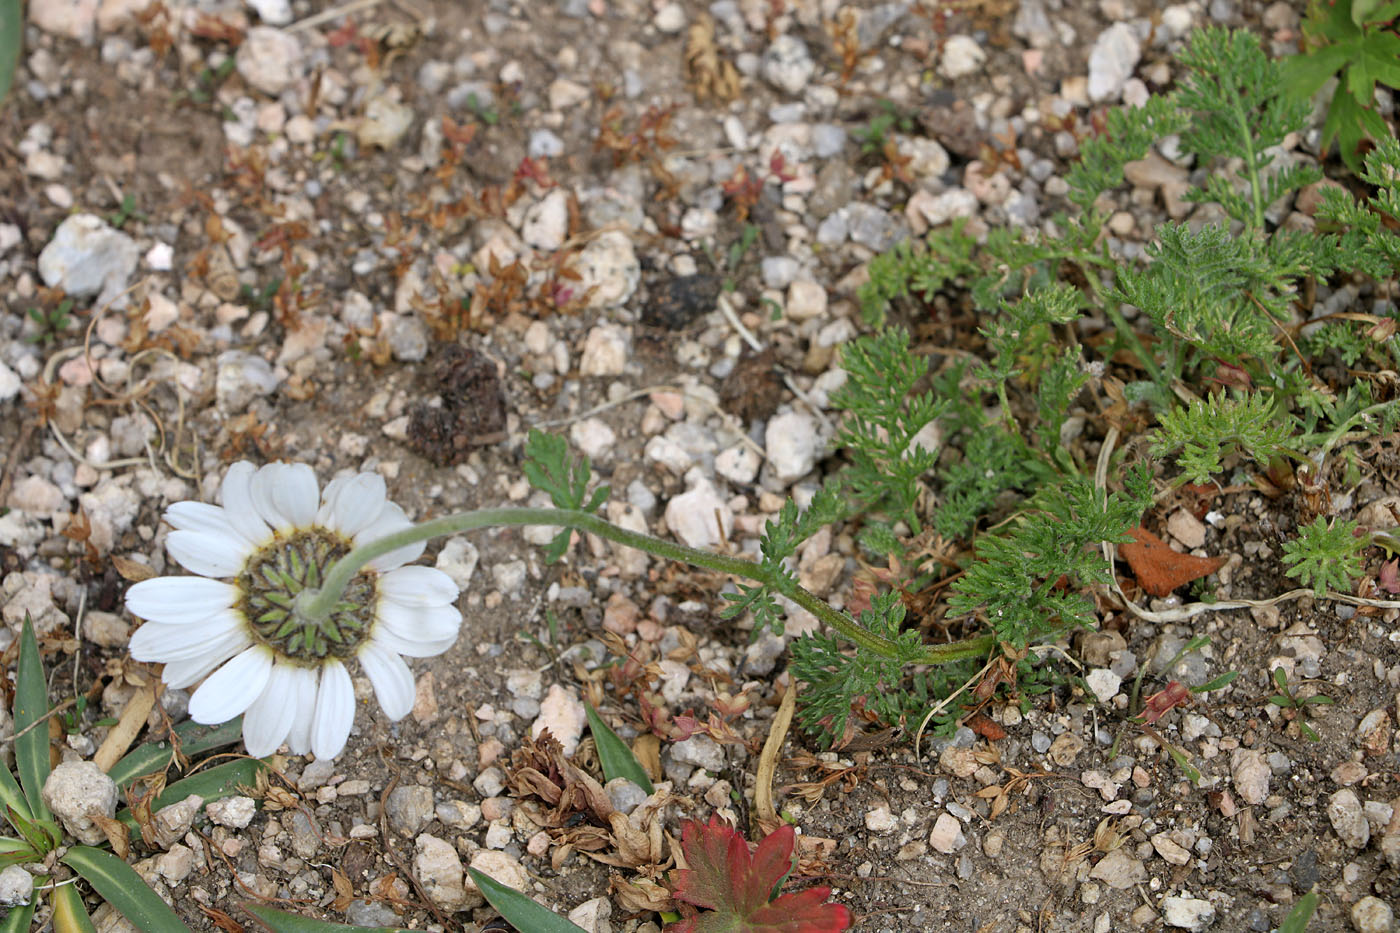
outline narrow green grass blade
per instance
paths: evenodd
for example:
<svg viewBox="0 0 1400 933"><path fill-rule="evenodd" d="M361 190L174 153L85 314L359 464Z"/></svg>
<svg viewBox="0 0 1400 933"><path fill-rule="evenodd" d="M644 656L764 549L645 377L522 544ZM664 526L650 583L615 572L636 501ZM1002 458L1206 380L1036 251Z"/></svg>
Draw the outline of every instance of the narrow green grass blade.
<svg viewBox="0 0 1400 933"><path fill-rule="evenodd" d="M6 812L10 809L15 809L22 817L31 818L28 802L14 776L7 767L0 765L0 812Z"/></svg>
<svg viewBox="0 0 1400 933"><path fill-rule="evenodd" d="M54 889L51 898L53 909L52 921L55 933L96 933L95 928L86 910L81 897L73 884L64 884Z"/></svg>
<svg viewBox="0 0 1400 933"><path fill-rule="evenodd" d="M4 101L12 82L13 75L21 53L24 28L22 0L0 0L0 105Z"/></svg>
<svg viewBox="0 0 1400 933"><path fill-rule="evenodd" d="M242 716L223 724L213 727L187 721L177 725L174 730L180 741L181 751L189 757L233 744L241 738ZM173 750L170 741L143 744L130 752L114 765L108 773L123 791L137 777L162 770L170 761Z"/></svg>
<svg viewBox="0 0 1400 933"><path fill-rule="evenodd" d="M28 933L31 927L31 923L35 908L35 899L31 898L30 904L13 907L0 922L0 933Z"/></svg>
<svg viewBox="0 0 1400 933"><path fill-rule="evenodd" d="M1296 903L1279 927L1278 933L1303 933L1306 929L1318 904L1319 897L1317 892L1313 890L1302 896Z"/></svg>
<svg viewBox="0 0 1400 933"><path fill-rule="evenodd" d="M400 928L354 926L309 918L270 907L244 902L243 907L274 933L348 933L352 931L359 933L410 933Z"/></svg>
<svg viewBox="0 0 1400 933"><path fill-rule="evenodd" d="M190 930L174 912L141 878L126 862L107 852L88 846L73 846L59 860L74 870L137 929L149 933L180 933Z"/></svg>
<svg viewBox="0 0 1400 933"><path fill-rule="evenodd" d="M489 903L520 933L586 933L580 927L542 906L526 895L474 869L468 868L468 873Z"/></svg>
<svg viewBox="0 0 1400 933"><path fill-rule="evenodd" d="M26 615L21 636L14 705L15 748L16 763L20 781L32 815L38 819L50 819L51 815L41 797L41 791L50 772L49 737L47 723L37 725L49 712L46 681L31 619Z"/></svg>
<svg viewBox="0 0 1400 933"><path fill-rule="evenodd" d="M586 713L591 732L599 755L599 759L606 779L625 778L638 785L650 795L655 791L644 769L629 747L602 719L591 705L586 705Z"/></svg>
<svg viewBox="0 0 1400 933"><path fill-rule="evenodd" d="M243 788L252 788L256 783L258 775L264 766L262 762L254 759L239 759L201 771L167 786L152 804L152 812L181 801L191 795L197 795L207 802L240 793ZM137 825L129 809L123 809L117 814L117 818L135 830Z"/></svg>

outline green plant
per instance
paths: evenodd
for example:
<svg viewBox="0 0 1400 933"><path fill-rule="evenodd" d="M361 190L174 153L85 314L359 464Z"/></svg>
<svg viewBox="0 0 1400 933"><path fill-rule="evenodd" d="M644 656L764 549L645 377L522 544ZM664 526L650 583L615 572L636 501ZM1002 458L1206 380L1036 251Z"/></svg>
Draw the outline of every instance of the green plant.
<svg viewBox="0 0 1400 933"><path fill-rule="evenodd" d="M854 129L851 134L859 142L862 153L869 155L878 155L884 152L887 140L892 131L910 133L914 128L914 122L911 116L901 112L891 100L882 99L878 102L876 115L872 116L867 127Z"/></svg>
<svg viewBox="0 0 1400 933"><path fill-rule="evenodd" d="M8 93L22 48L24 28L23 0L0 0L0 102L4 101Z"/></svg>
<svg viewBox="0 0 1400 933"><path fill-rule="evenodd" d="M54 928L60 933L93 929L81 897L59 865L75 873L122 914L136 929L168 931L188 930L171 909L122 858L96 846L72 844L44 801L42 791L50 773L48 719L52 716L47 697L47 683L31 621L26 617L20 636L20 649L14 688L14 747L16 774L0 766L0 798L6 820L16 836L0 838L0 865L23 864L38 875L54 909ZM196 793L208 800L236 792L237 786L255 781L260 763L243 761L215 768L171 785L152 802L152 811ZM123 789L152 765L156 771L168 764L172 752L150 745L138 747L113 767L109 775ZM127 809L103 828L110 841L125 849L127 828L137 829L136 817ZM29 903L12 909L3 929L26 930L36 905L32 897ZM234 741L236 733L204 739L203 749Z"/></svg>
<svg viewBox="0 0 1400 933"><path fill-rule="evenodd" d="M67 331L72 321L71 312L75 302L70 298L64 298L53 308L46 310L35 307L29 309L28 314L37 326L37 330L25 336L25 341L32 344L39 344L46 347L55 342Z"/></svg>
<svg viewBox="0 0 1400 933"><path fill-rule="evenodd" d="M1320 741L1320 736L1307 721L1308 707L1319 705L1333 705L1334 699L1322 693L1300 698L1289 686L1287 674L1283 667L1275 667L1272 672L1272 680L1279 693L1268 697L1268 702L1285 710L1287 717L1297 723L1300 731L1308 740L1315 742Z"/></svg>
<svg viewBox="0 0 1400 933"><path fill-rule="evenodd" d="M1377 0L1310 0L1307 16L1303 24L1304 48L1285 63L1284 72L1294 95L1306 100L1319 92L1333 75L1339 77L1329 102L1323 129L1323 149L1337 141L1342 159L1356 173L1361 165L1360 145L1367 136L1377 141L1393 135L1373 105L1376 84L1400 88L1400 38L1394 22L1400 15L1400 2Z"/></svg>
<svg viewBox="0 0 1400 933"><path fill-rule="evenodd" d="M108 223L119 229L129 220L134 218L143 221L147 219L147 215L143 212L136 210L136 200L134 195L126 193L117 209L108 215Z"/></svg>
<svg viewBox="0 0 1400 933"><path fill-rule="evenodd" d="M1319 896L1315 889L1308 892L1299 899L1291 909L1278 929L1278 933L1302 933L1306 930L1315 911L1319 900Z"/></svg>
<svg viewBox="0 0 1400 933"><path fill-rule="evenodd" d="M1329 523L1319 515L1313 522L1298 529L1298 537L1283 544L1284 555L1281 560L1288 566L1285 572L1286 576L1297 579L1304 585L1312 587L1316 596L1321 597L1329 590L1350 592L1353 579L1363 573L1362 552L1371 545L1369 536L1359 531L1356 521L1336 521Z"/></svg>

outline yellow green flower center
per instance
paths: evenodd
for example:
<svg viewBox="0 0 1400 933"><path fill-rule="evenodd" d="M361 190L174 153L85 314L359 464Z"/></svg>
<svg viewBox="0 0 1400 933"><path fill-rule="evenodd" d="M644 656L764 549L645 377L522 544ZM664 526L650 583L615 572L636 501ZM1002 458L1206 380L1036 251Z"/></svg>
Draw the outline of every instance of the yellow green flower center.
<svg viewBox="0 0 1400 933"><path fill-rule="evenodd" d="M338 604L322 621L307 621L296 610L298 598L305 592L319 590L328 567L351 550L351 542L322 528L312 528L277 534L273 541L252 555L236 582L241 594L238 606L251 626L254 638L291 661L314 666L330 658L349 658L369 636L377 601L377 587L373 574L364 571L351 580Z"/></svg>

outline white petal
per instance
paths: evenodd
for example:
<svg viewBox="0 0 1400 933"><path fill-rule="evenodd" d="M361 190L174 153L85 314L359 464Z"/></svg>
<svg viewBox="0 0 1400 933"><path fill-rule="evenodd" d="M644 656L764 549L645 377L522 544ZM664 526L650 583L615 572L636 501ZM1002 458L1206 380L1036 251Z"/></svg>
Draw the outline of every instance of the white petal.
<svg viewBox="0 0 1400 933"><path fill-rule="evenodd" d="M283 500L289 498L286 488L293 482L288 464L272 463L259 468L251 480L250 486L253 506L262 519L278 531L287 531L298 526L293 516L282 508Z"/></svg>
<svg viewBox="0 0 1400 933"><path fill-rule="evenodd" d="M377 635L382 630L391 633L410 646L417 644L435 644L445 639L454 639L460 630L461 616L457 609L451 606L410 609L399 605L389 600L381 599L377 607L376 621L372 635ZM394 649L400 653L415 657L429 656L414 650Z"/></svg>
<svg viewBox="0 0 1400 933"><path fill-rule="evenodd" d="M318 692L319 672L318 668L294 668L294 698L292 702L294 709L294 719L287 740L289 746L293 754L304 755L311 750L311 738Z"/></svg>
<svg viewBox="0 0 1400 933"><path fill-rule="evenodd" d="M380 705L391 720L397 721L407 715L412 709L415 697L415 687L413 675L406 664L399 655L371 641L361 648L359 655L360 663L373 686Z"/></svg>
<svg viewBox="0 0 1400 933"><path fill-rule="evenodd" d="M191 719L202 724L218 724L226 722L242 713L256 700L266 687L270 676L273 656L272 650L263 645L255 645L246 649L209 676L190 698L189 711Z"/></svg>
<svg viewBox="0 0 1400 933"><path fill-rule="evenodd" d="M161 678L170 689L184 689L198 683L226 661L249 646L252 642L245 632L235 631L210 642L204 654L188 660L170 662L165 665Z"/></svg>
<svg viewBox="0 0 1400 933"><path fill-rule="evenodd" d="M158 622L147 622L132 635L128 647L132 658L139 661L168 663L193 659L205 655L211 643L235 632L247 633L242 616L233 610L222 610L198 625L174 625Z"/></svg>
<svg viewBox="0 0 1400 933"><path fill-rule="evenodd" d="M198 575L218 578L235 576L244 568L248 555L246 541L240 537L228 537L201 532L176 530L167 535L166 546L170 555L187 570Z"/></svg>
<svg viewBox="0 0 1400 933"><path fill-rule="evenodd" d="M229 522L246 538L256 546L260 547L268 542L271 536L271 530L259 516L253 505L251 487L252 478L256 471L254 465L246 461L239 461L230 466L223 479L221 489L221 500Z"/></svg>
<svg viewBox="0 0 1400 933"><path fill-rule="evenodd" d="M386 502L382 510L373 523L355 536L354 543L357 547L413 525L404 512L396 503ZM392 570L416 559L421 556L426 546L426 541L418 541L383 555L368 563L369 568L381 572Z"/></svg>
<svg viewBox="0 0 1400 933"><path fill-rule="evenodd" d="M199 531L224 536L235 536L242 537L241 533L231 522L229 516L223 508L211 504L194 501L182 501L174 503L167 508L164 514L165 521L177 530Z"/></svg>
<svg viewBox="0 0 1400 933"><path fill-rule="evenodd" d="M353 687L347 670L341 662L333 660L322 665L321 682L317 698L311 740L312 750L318 759L333 759L344 749L353 722L355 706Z"/></svg>
<svg viewBox="0 0 1400 933"><path fill-rule="evenodd" d="M275 752L288 736L295 718L297 693L295 666L274 662L267 685L260 696L249 707L243 719L243 739L249 755L256 758L262 758Z"/></svg>
<svg viewBox="0 0 1400 933"><path fill-rule="evenodd" d="M423 608L453 605L459 594L457 586L447 574L435 569L421 566L406 566L383 574L378 581L379 592L385 597L402 606L410 608Z"/></svg>
<svg viewBox="0 0 1400 933"><path fill-rule="evenodd" d="M343 535L352 538L376 520L383 510L386 503L386 485L382 476L372 473L362 473L345 477L327 487L324 505L317 516L318 522Z"/></svg>
<svg viewBox="0 0 1400 933"><path fill-rule="evenodd" d="M421 658L437 656L449 650L457 641L456 634L436 639L407 638L380 625L372 636L371 641L387 650L406 657L416 657Z"/></svg>
<svg viewBox="0 0 1400 933"><path fill-rule="evenodd" d="M314 470L308 465L303 463L283 464L273 494L278 511L289 519L294 527L301 528L310 527L314 522L320 500L318 484Z"/></svg>
<svg viewBox="0 0 1400 933"><path fill-rule="evenodd" d="M129 587L125 596L126 608L134 615L147 620L169 624L186 624L201 621L221 610L231 608L238 596L238 589L230 584L201 577L159 577L138 582Z"/></svg>

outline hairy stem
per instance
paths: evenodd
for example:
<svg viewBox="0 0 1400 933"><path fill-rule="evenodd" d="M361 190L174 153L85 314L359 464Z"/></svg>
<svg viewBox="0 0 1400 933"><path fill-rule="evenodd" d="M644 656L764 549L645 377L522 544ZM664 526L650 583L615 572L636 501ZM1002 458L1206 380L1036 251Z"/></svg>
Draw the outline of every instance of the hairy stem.
<svg viewBox="0 0 1400 933"><path fill-rule="evenodd" d="M885 657L915 664L938 664L986 653L994 644L991 635L946 645L930 646L911 658L892 642L869 631L804 588L778 579L770 579L759 564L727 555L713 553L622 528L581 510L544 508L496 508L459 513L426 521L354 549L331 566L319 593L297 609L308 621L317 622L331 613L351 579L371 561L400 548L428 539L493 526L562 526L592 533L621 545L633 547L659 557L741 577L766 585L816 616L858 646Z"/></svg>

